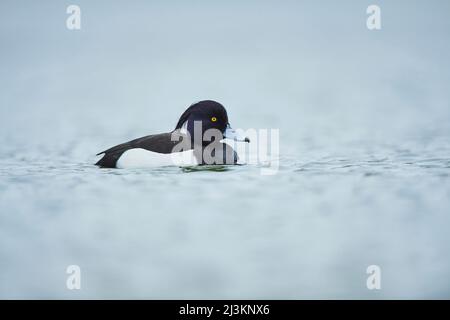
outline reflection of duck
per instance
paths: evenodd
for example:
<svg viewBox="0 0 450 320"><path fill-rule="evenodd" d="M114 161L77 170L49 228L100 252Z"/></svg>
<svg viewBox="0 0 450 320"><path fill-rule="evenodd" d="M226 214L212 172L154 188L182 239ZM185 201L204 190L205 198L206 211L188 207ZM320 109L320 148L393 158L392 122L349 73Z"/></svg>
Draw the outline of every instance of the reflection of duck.
<svg viewBox="0 0 450 320"><path fill-rule="evenodd" d="M114 168L126 168L149 167L165 165L186 165L209 164L236 164L238 159L236 152L228 145L219 141L225 138L240 141L250 142L248 138L240 136L230 127L226 110L220 103L208 99L191 105L181 116L173 132L145 136L113 147L97 154L104 156L95 164L101 167ZM213 138L208 138L209 134L204 135L208 129L217 129L209 131ZM202 133L200 138L196 137L197 132Z"/></svg>

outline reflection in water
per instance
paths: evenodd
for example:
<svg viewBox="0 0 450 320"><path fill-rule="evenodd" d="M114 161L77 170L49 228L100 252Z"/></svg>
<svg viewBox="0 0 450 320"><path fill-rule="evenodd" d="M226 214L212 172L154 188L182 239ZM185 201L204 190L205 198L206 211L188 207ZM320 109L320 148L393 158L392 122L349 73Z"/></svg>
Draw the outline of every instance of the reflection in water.
<svg viewBox="0 0 450 320"><path fill-rule="evenodd" d="M234 166L226 165L204 165L200 166L192 166L182 167L182 171L186 173L195 172L209 171L214 172L223 172L232 170Z"/></svg>

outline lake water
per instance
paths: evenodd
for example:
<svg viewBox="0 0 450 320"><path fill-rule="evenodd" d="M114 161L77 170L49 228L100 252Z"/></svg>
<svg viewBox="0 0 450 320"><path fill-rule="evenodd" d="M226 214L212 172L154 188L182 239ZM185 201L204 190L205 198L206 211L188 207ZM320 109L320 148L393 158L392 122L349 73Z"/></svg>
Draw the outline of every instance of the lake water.
<svg viewBox="0 0 450 320"><path fill-rule="evenodd" d="M113 2L79 1L82 12L82 30L70 31L65 28L65 6L52 1L26 5L19 1L2 1L0 8L1 63L0 130L0 298L338 298L450 298L450 138L449 44L450 22L446 16L450 5L448 1L379 1L383 14L383 29L369 32L365 25L367 1L323 1L320 6L314 1L278 3L274 2L212 4L200 1L194 5L137 2L128 6ZM190 168L167 167L133 170L95 168L96 153L118 143L147 134L170 131L188 104L201 99L214 99L226 105L231 123L235 128L280 129L280 165L276 175L262 175L260 165ZM68 290L66 269L70 264L81 267L81 290ZM368 290L366 268L372 264L381 267L381 290Z"/></svg>

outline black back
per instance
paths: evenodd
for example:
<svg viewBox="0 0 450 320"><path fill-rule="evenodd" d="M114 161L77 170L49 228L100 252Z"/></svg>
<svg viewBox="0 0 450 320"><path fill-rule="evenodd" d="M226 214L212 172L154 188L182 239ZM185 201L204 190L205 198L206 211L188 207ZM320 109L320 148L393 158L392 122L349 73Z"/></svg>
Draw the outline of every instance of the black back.
<svg viewBox="0 0 450 320"><path fill-rule="evenodd" d="M123 143L108 149L97 154L98 155L104 154L103 158L95 164L102 167L115 168L117 161L124 152L130 149L136 148L140 148L148 150L154 152L166 154L171 153L174 147L179 141L172 141L171 138L172 133L164 133L160 134L150 135L135 139L125 143Z"/></svg>

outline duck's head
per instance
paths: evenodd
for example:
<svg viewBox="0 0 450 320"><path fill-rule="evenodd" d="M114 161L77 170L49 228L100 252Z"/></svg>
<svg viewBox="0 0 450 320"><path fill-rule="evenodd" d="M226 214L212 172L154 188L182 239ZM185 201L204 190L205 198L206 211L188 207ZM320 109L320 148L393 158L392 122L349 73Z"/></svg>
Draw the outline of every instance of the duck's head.
<svg viewBox="0 0 450 320"><path fill-rule="evenodd" d="M231 139L236 141L251 142L247 137L242 136L232 129L229 123L227 112L223 105L215 101L209 100L204 100L191 105L181 116L177 124L175 129L186 130L194 140L195 130L194 130L196 122L198 126L201 122L201 131L202 137L207 130L211 129L215 129L222 133L222 137L225 139Z"/></svg>

